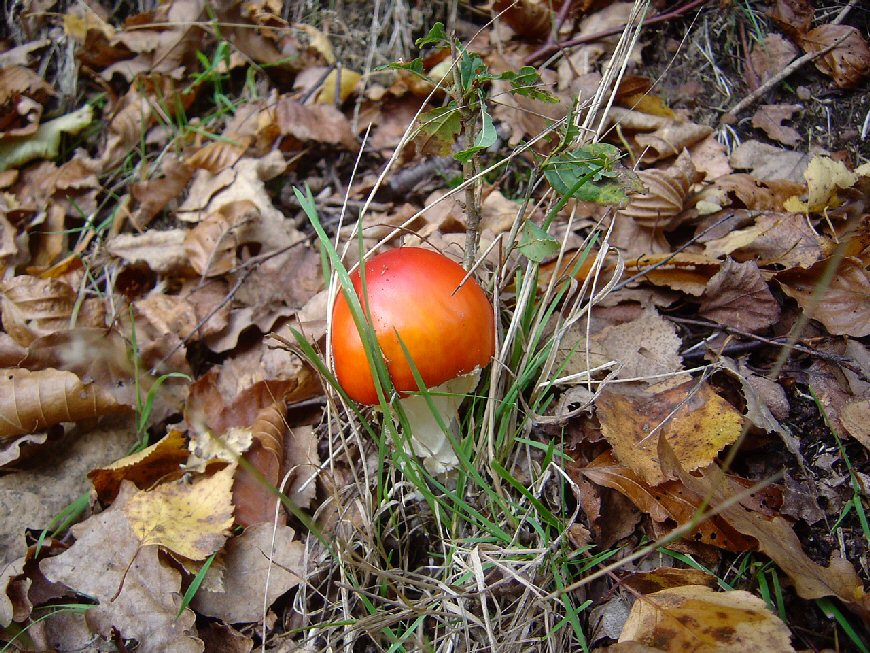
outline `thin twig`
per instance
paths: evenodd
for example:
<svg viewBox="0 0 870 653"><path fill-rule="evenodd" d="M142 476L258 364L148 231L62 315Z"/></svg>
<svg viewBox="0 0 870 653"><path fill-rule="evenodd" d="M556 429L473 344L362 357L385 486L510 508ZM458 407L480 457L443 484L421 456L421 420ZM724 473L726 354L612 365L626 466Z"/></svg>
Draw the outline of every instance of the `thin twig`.
<svg viewBox="0 0 870 653"><path fill-rule="evenodd" d="M563 49L577 45L597 41L607 37L619 34L624 30L625 24L619 27L593 34L577 37L563 42L547 43L526 58L525 63L531 65L541 61ZM643 27L671 20L690 10L705 4L708 0L692 0L686 4L667 12L655 15L643 22Z"/></svg>
<svg viewBox="0 0 870 653"><path fill-rule="evenodd" d="M748 95L721 116L719 124L728 124L734 122L738 114L753 104L769 91L806 64L823 56L841 44L851 34L846 34L825 48L817 52L807 53L795 60L781 71L769 79L754 91Z"/></svg>

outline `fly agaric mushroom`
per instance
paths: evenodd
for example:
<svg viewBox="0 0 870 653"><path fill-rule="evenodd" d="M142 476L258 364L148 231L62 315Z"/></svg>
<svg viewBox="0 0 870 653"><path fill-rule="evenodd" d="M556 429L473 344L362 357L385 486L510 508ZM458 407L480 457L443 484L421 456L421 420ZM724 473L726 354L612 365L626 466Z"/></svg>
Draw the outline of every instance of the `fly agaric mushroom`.
<svg viewBox="0 0 870 653"><path fill-rule="evenodd" d="M460 287L466 273L460 265L438 253L420 248L406 247L388 251L372 258L365 265L367 300L363 296L361 275L358 270L351 275L351 280L364 311L368 310L373 328L395 389L402 395L401 402L411 428L411 443L415 453L422 456L429 471L439 473L454 467L458 461L448 438L438 425L424 397L415 394L419 389L400 341L407 349L413 363L431 393L430 397L445 424L456 428L458 409L465 395L476 386L480 368L486 365L494 354L494 317L491 304L478 284L471 277ZM378 398L372 374L360 336L344 294L340 293L336 299L333 312L331 343L336 374L340 384L351 398L363 404L376 405Z"/></svg>

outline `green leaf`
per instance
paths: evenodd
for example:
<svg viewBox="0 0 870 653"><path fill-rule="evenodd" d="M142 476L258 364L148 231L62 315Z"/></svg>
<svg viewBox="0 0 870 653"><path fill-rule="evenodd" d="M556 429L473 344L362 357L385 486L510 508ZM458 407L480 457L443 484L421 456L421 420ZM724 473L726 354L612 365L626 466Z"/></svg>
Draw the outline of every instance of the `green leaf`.
<svg viewBox="0 0 870 653"><path fill-rule="evenodd" d="M533 262L540 263L556 255L560 248L560 243L551 235L533 222L528 221L524 224L522 232L521 242L519 249L521 253Z"/></svg>
<svg viewBox="0 0 870 653"><path fill-rule="evenodd" d="M447 105L430 110L421 114L419 118L420 124L415 137L422 133L428 137L427 144L435 140L435 148L427 148L427 151L434 152L441 156L449 156L457 136L461 130L461 116L456 102L452 101Z"/></svg>
<svg viewBox="0 0 870 653"><path fill-rule="evenodd" d="M454 154L454 158L459 161L464 163L469 161L477 152L491 147L497 141L497 134L492 117L486 110L483 102L481 98L481 120L482 126L474 145Z"/></svg>
<svg viewBox="0 0 870 653"><path fill-rule="evenodd" d="M427 45L449 45L449 40L447 35L444 30L444 25L440 22L436 22L432 27L427 35L416 40L415 43L418 48L421 48Z"/></svg>
<svg viewBox="0 0 870 653"><path fill-rule="evenodd" d="M460 78L462 82L463 90L466 92L470 90L475 81L479 83L492 78L488 73L488 69L482 59L476 54L463 51L459 64Z"/></svg>
<svg viewBox="0 0 870 653"><path fill-rule="evenodd" d="M421 58L417 58L409 62L400 61L391 63L385 66L381 66L377 70L389 69L400 70L405 70L423 79L429 80L424 71L423 61Z"/></svg>
<svg viewBox="0 0 870 653"><path fill-rule="evenodd" d="M524 66L518 71L507 71L492 78L508 81L511 85L511 93L515 95L520 95L550 103L559 103L560 99L541 87L541 79L536 69L531 66Z"/></svg>
<svg viewBox="0 0 870 653"><path fill-rule="evenodd" d="M636 177L627 171L618 169L619 151L615 146L604 143L591 143L583 146L574 151L555 156L548 162L544 171L545 177L556 192L564 198L575 198L580 200L605 204L623 205L628 201L627 192L637 189Z"/></svg>

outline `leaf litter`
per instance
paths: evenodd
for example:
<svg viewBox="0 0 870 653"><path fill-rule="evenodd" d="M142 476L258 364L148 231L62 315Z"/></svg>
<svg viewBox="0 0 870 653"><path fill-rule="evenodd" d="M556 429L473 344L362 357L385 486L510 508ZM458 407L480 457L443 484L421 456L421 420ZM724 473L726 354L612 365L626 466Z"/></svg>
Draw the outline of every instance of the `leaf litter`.
<svg viewBox="0 0 870 653"><path fill-rule="evenodd" d="M11 32L0 58L0 363L0 453L4 550L0 634L12 646L72 651L96 642L141 650L310 650L349 646L518 650L544 638L566 650L794 650L860 642L867 614L868 358L868 191L866 91L870 63L866 29L849 2L836 16L801 1L722 3L721 16L701 2L656 10L634 48L618 44L633 3L494 3L500 15L489 25L471 10L421 41L424 58L390 71L387 39L407 47L443 18L436 7L388 15L389 39L369 10L286 15L279 4L174 0L137 15L93 3L48 13L22 9L28 27ZM479 202L483 259L476 271L497 303L505 345L488 376L489 409L468 401L463 411L472 430L510 424L510 448L497 429L471 445L474 485L454 494L455 478L422 480L382 432L379 445L366 432L378 419L343 403L307 353L324 354L331 286L325 253L291 188L308 186L325 229L354 265L362 248L423 244L462 260L468 207ZM445 96L474 60L476 118ZM627 64L602 115L596 93L613 79L610 57ZM852 112L835 134L830 98L846 98ZM603 142L574 151L580 133L558 122L565 117ZM483 170L467 193L452 192L471 162ZM738 45L736 58L717 47L711 28ZM547 320L523 313L537 301L552 301ZM650 540L667 543L654 556L632 557ZM46 47L53 37L67 40L66 55ZM541 51L563 53L536 69ZM467 45L450 50L448 31ZM709 110L731 108L720 122Z"/></svg>

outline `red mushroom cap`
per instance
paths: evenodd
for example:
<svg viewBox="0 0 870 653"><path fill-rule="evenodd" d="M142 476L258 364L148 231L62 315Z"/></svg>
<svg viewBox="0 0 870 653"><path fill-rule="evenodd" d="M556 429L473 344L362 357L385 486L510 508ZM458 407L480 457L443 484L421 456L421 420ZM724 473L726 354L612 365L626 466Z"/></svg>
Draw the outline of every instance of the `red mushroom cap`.
<svg viewBox="0 0 870 653"><path fill-rule="evenodd" d="M385 252L370 259L365 266L368 303L374 329L394 385L400 393L419 390L399 341L400 337L427 386L434 387L487 364L494 354L495 338L492 306L479 285L471 278L457 290L466 273L460 265L436 252L420 248L406 247ZM343 293L339 293L334 304L331 345L338 381L352 399L364 404L377 404L378 400L372 375L358 331ZM351 274L351 280L364 308L360 272Z"/></svg>

